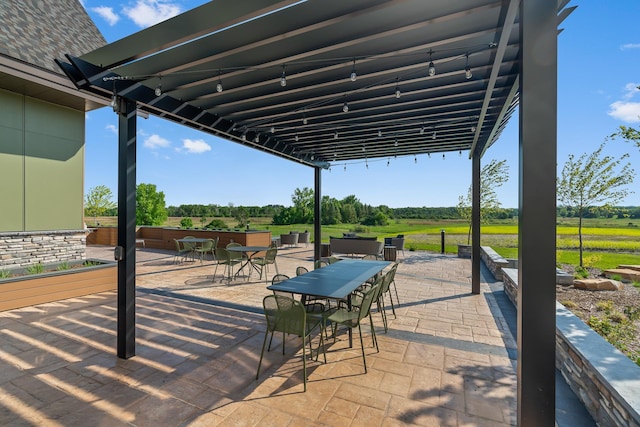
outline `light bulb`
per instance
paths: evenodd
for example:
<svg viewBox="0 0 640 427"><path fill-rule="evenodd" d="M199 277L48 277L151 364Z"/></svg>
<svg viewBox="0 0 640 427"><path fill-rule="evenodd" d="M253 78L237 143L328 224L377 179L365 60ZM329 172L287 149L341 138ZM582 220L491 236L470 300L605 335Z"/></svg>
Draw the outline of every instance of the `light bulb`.
<svg viewBox="0 0 640 427"><path fill-rule="evenodd" d="M396 87L395 94L396 99L399 99L401 96L401 92L399 88L400 87Z"/></svg>
<svg viewBox="0 0 640 427"><path fill-rule="evenodd" d="M355 71L356 70L353 70L350 75L350 79L353 83L354 82L357 80L357 75Z"/></svg>
<svg viewBox="0 0 640 427"><path fill-rule="evenodd" d="M220 93L223 91L223 87L221 81L219 81L216 86L216 90L219 94Z"/></svg>
<svg viewBox="0 0 640 427"><path fill-rule="evenodd" d="M434 76L436 73L436 71L434 63L431 61L429 64L428 71L428 75L430 76Z"/></svg>
<svg viewBox="0 0 640 427"><path fill-rule="evenodd" d="M471 70L469 66L467 66L465 70L465 77L467 80L472 78L473 75L472 74Z"/></svg>
<svg viewBox="0 0 640 427"><path fill-rule="evenodd" d="M272 126L270 129L270 131L271 133L275 133L275 127Z"/></svg>
<svg viewBox="0 0 640 427"><path fill-rule="evenodd" d="M432 137L433 140L437 139L436 138L436 131L434 131Z"/></svg>
<svg viewBox="0 0 640 427"><path fill-rule="evenodd" d="M348 104L345 102L342 109L344 113L347 113L349 110Z"/></svg>
<svg viewBox="0 0 640 427"><path fill-rule="evenodd" d="M155 95L159 97L160 96L162 95L162 88L160 83L155 89L154 91Z"/></svg>

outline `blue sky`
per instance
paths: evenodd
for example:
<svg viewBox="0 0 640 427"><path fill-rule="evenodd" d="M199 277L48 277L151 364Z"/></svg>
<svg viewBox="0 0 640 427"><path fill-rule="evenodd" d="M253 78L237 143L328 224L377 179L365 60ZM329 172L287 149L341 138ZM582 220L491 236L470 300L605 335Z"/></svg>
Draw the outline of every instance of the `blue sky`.
<svg viewBox="0 0 640 427"><path fill-rule="evenodd" d="M621 125L640 127L640 32L637 28L640 5L638 0L594 1L573 1L569 5L579 6L563 23L558 43L558 165L559 174L569 154L579 155L594 150ZM193 204L244 205L291 204L291 196L296 188L313 187L313 169L154 117L138 121L137 182L154 184L164 193L167 205ZM322 174L323 194L340 199L354 193L363 203L393 207L416 206L454 206L469 187L471 163L466 154L447 153L444 159L439 155L393 159L387 167L387 159L352 164L339 164ZM206 2L198 0L124 0L117 2L102 0L82 0L83 5L109 43ZM117 117L110 107L87 113L85 191L98 185L106 185L117 194ZM510 181L497 191L503 207L518 207L518 118L516 113L499 140L484 155L482 165L493 159L506 159L510 170ZM615 141L608 144L605 153L617 157L628 151L632 165L640 165L640 151L631 144ZM640 206L640 189L619 204ZM638 188L637 177L631 190ZM636 166L636 174L640 173L640 166Z"/></svg>

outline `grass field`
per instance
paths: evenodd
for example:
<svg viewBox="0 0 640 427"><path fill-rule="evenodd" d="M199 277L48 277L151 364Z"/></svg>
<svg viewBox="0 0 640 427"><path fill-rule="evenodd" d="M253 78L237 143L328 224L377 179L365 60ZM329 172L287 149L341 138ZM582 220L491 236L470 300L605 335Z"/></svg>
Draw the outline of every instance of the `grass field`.
<svg viewBox="0 0 640 427"><path fill-rule="evenodd" d="M405 250L426 250L439 252L441 247L441 231L444 230L446 253L457 253L457 244L466 244L469 229L467 224L459 220L396 220L385 226L376 226L368 227L350 224L331 225L322 227L323 242L328 242L330 236L341 236L345 232L356 232L360 235L382 238L405 234ZM640 264L640 220L618 219L585 219L583 226L584 262L586 266L603 269L615 267L620 264ZM518 238L517 220L511 219L481 225L481 244L492 248L506 258L517 258ZM559 218L557 224L557 263L578 264L578 231L576 218ZM271 218L251 218L250 223L252 229L269 230L274 235L282 234L294 230L300 231L309 230L313 233L313 224L299 224L280 226L271 224ZM98 221L102 226L117 225L117 217L99 217ZM172 217L166 221L165 226L179 226L181 218ZM216 218L222 220L230 227L237 226L236 221L231 218ZM193 217L193 224L197 227L202 226L201 218ZM94 225L93 218L87 218L88 226ZM207 218L206 224L214 218Z"/></svg>

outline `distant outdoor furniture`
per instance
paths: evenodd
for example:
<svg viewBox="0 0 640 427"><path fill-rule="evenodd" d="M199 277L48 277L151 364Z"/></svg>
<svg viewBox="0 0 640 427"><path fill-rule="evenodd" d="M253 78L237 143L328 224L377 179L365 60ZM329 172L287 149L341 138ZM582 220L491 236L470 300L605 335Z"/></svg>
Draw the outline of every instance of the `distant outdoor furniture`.
<svg viewBox="0 0 640 427"><path fill-rule="evenodd" d="M136 238L135 242L137 247L138 244L141 244L142 247L145 248L145 240L143 239Z"/></svg>
<svg viewBox="0 0 640 427"><path fill-rule="evenodd" d="M281 241L280 237L272 237L271 240L271 247L273 247L277 248L281 246Z"/></svg>
<svg viewBox="0 0 640 427"><path fill-rule="evenodd" d="M243 269L247 267L249 271L247 276L250 277L252 268L261 273L262 269L260 265L253 263L253 257L261 252L265 252L271 249L271 248L264 246L243 246L236 243L229 243L226 248L229 253L231 258L237 258L241 260L245 260L234 276L238 276ZM275 254L273 258L275 263Z"/></svg>
<svg viewBox="0 0 640 427"><path fill-rule="evenodd" d="M307 248L310 241L310 232L306 231L302 233L299 233L298 238L298 244L300 244L304 243Z"/></svg>
<svg viewBox="0 0 640 427"><path fill-rule="evenodd" d="M290 233L288 234L282 234L280 235L280 239L282 246L287 245L291 247L297 246L298 242L299 234L297 233Z"/></svg>
<svg viewBox="0 0 640 427"><path fill-rule="evenodd" d="M385 246L393 246L395 247L397 252L402 251L403 256L404 254L404 248L405 240L404 235L399 235L396 237L389 237L384 239L384 242Z"/></svg>
<svg viewBox="0 0 640 427"><path fill-rule="evenodd" d="M327 257L331 256L331 251L330 244L326 243L321 243L320 248L321 246L320 252L320 256L323 257Z"/></svg>
<svg viewBox="0 0 640 427"><path fill-rule="evenodd" d="M391 245L385 245L384 248L384 260L391 261L396 261L397 255L397 249L395 246Z"/></svg>
<svg viewBox="0 0 640 427"><path fill-rule="evenodd" d="M233 266L242 262L242 258L235 257L231 258L230 252L223 248L215 248L216 267L213 275L212 282L214 282L217 273L217 269L219 265L224 265L223 276L225 271L227 272L228 281L229 279L230 281L233 274Z"/></svg>
<svg viewBox="0 0 640 427"><path fill-rule="evenodd" d="M330 237L330 248L332 254L339 253L346 254L350 256L359 255L381 255L383 250L383 242L379 242L374 238L354 237L340 238Z"/></svg>

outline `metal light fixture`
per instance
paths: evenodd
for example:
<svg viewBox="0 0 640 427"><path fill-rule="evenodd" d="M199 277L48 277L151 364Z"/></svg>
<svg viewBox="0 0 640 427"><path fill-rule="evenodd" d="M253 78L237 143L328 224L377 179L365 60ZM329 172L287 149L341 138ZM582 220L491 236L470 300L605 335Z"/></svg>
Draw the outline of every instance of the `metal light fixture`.
<svg viewBox="0 0 640 427"><path fill-rule="evenodd" d="M220 93L223 91L223 86L221 80L221 74L219 70L219 77L218 82L216 86L216 90L219 94Z"/></svg>
<svg viewBox="0 0 640 427"><path fill-rule="evenodd" d="M470 67L468 64L468 59L469 55L467 53L466 58L465 77L467 80L471 79L473 75L472 74Z"/></svg>
<svg viewBox="0 0 640 427"><path fill-rule="evenodd" d="M429 60L430 60L428 68L428 75L432 77L433 76L437 73L436 72L435 66L432 60L432 50L430 50L429 55Z"/></svg>
<svg viewBox="0 0 640 427"><path fill-rule="evenodd" d="M357 75L355 67L355 60L354 58L353 63L352 70L350 75L350 79L353 83L354 82L357 80Z"/></svg>
<svg viewBox="0 0 640 427"><path fill-rule="evenodd" d="M285 65L283 65L282 68L282 72L280 80L280 84L282 87L286 87L287 83L285 69Z"/></svg>
<svg viewBox="0 0 640 427"><path fill-rule="evenodd" d="M345 114L346 113L349 111L349 107L346 101L345 101L343 105L342 110Z"/></svg>
<svg viewBox="0 0 640 427"><path fill-rule="evenodd" d="M396 80L395 95L396 99L399 99L401 97L401 93L398 82L398 81L397 77Z"/></svg>

